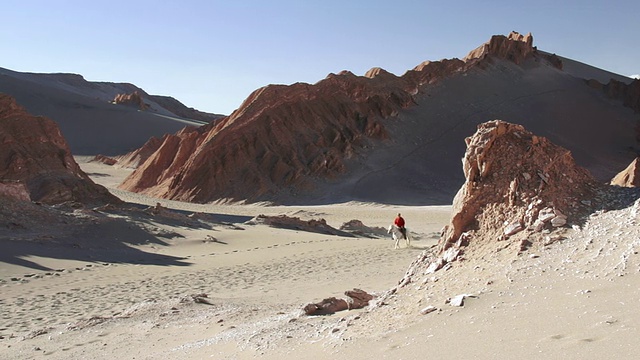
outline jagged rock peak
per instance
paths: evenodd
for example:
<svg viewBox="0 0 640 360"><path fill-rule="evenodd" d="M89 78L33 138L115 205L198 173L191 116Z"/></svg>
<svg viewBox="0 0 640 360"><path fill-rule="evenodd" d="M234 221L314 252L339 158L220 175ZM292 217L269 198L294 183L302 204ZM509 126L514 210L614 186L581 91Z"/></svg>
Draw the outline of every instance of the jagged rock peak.
<svg viewBox="0 0 640 360"><path fill-rule="evenodd" d="M463 60L467 62L478 59L483 59L490 55L509 60L517 64L521 64L523 60L528 57L536 51L535 47L533 45L533 37L530 32L526 35L522 35L517 32L513 31L507 36L499 35L493 35L490 41L471 51Z"/></svg>
<svg viewBox="0 0 640 360"><path fill-rule="evenodd" d="M508 39L511 40L520 41L525 43L532 48L533 44L533 37L531 33L530 32L525 35L523 35L515 31L511 31L509 35L508 34Z"/></svg>
<svg viewBox="0 0 640 360"><path fill-rule="evenodd" d="M599 184L586 170L576 165L570 151L552 143L546 138L537 136L525 130L523 126L496 120L480 124L474 135L466 139L467 148L463 162L463 169L466 180L454 199L452 218L440 241L441 251L445 251L456 244L460 247L471 238L493 238L497 241L518 235L525 239L530 239L543 230L562 226L585 213L587 200L592 198Z"/></svg>
<svg viewBox="0 0 640 360"><path fill-rule="evenodd" d="M616 175L611 181L611 185L615 185L625 187L640 187L640 158L635 158L627 168Z"/></svg>

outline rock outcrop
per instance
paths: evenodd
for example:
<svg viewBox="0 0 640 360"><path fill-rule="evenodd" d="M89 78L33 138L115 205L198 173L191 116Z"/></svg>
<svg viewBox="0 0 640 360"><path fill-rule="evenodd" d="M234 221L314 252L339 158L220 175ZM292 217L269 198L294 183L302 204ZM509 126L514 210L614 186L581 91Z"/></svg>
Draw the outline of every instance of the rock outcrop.
<svg viewBox="0 0 640 360"><path fill-rule="evenodd" d="M145 110L149 108L149 105L144 102L142 95L137 90L132 93L126 94L119 94L114 98L113 103L115 104L131 106L137 108L141 110Z"/></svg>
<svg viewBox="0 0 640 360"><path fill-rule="evenodd" d="M120 200L113 196L103 187L93 183L74 161L67 144L55 123L48 118L31 116L8 95L0 94L0 182L4 194L23 200L30 200L50 204L72 201L87 203L116 203Z"/></svg>
<svg viewBox="0 0 640 360"><path fill-rule="evenodd" d="M526 58L532 54L535 50L533 46L533 37L530 32L526 35L522 35L516 32L511 32L507 37L500 35L493 35L489 42L485 43L469 53L464 59L465 62L476 59L483 59L491 55L510 60L517 64L521 64Z"/></svg>
<svg viewBox="0 0 640 360"><path fill-rule="evenodd" d="M612 179L610 184L623 187L640 187L640 158L636 158L627 168L618 174Z"/></svg>
<svg viewBox="0 0 640 360"><path fill-rule="evenodd" d="M155 153L121 184L122 189L160 197L193 202L206 202L219 200L274 201L284 192L295 199L297 193L312 190L317 179L334 179L347 171L349 162L357 161L360 151L373 144L383 142L389 138L389 133L381 120L396 116L400 111L415 105L415 97L425 85L433 84L449 76L462 72L490 56L501 56L518 63L535 53L530 35L522 36L514 32L508 37L494 37L482 51L477 51L464 60L454 59L423 63L399 77L375 67L361 77L346 71L333 74L315 84L272 85L255 90L235 112L215 124L165 137Z"/></svg>
<svg viewBox="0 0 640 360"><path fill-rule="evenodd" d="M452 217L440 240L439 251L444 259L443 263L452 261L461 254L461 249L470 245L474 238L516 241L532 241L532 234L574 223L589 211L588 200L593 198L600 185L586 170L576 165L569 151L529 132L519 125L497 120L478 125L477 133L466 139L467 149L462 163L466 181L454 199Z"/></svg>

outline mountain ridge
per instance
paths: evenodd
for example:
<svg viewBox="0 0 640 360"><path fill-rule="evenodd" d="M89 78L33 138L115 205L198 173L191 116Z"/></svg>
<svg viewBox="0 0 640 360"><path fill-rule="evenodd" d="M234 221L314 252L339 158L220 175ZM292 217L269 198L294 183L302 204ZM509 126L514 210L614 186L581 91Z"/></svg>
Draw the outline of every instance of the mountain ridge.
<svg viewBox="0 0 640 360"><path fill-rule="evenodd" d="M270 85L254 91L238 109L215 125L200 129L200 146L193 150L194 140L191 136L184 146L194 154L183 162L170 160L171 154L180 153L180 139L165 139L165 144L122 183L121 189L177 200L199 202L222 201L271 201L277 203L319 203L356 200L403 204L448 204L464 179L457 166L451 166L464 154L463 139L475 130L475 125L495 118L520 123L576 152L576 159L601 179L610 178L631 161L636 142L629 134L634 132L638 118L631 110L610 102L602 92L596 92L584 81L562 71L562 63L557 55L539 52L533 45L533 36L513 32L507 36L495 35L490 41L471 51L465 60L451 59L424 62L399 77L375 67L361 77L346 71L329 75L315 84ZM561 119L579 118L592 129L608 127L628 150L616 148L599 136L600 131L578 136L574 124ZM618 119L610 124L601 123L606 118ZM412 144L399 144L404 138L411 139ZM167 171L166 162L170 162L172 171Z"/></svg>

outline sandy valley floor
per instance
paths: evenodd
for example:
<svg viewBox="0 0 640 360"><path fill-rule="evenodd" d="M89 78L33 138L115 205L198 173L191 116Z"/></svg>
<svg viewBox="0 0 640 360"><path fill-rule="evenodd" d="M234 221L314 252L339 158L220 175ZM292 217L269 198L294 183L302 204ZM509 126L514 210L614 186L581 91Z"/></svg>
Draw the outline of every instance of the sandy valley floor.
<svg viewBox="0 0 640 360"><path fill-rule="evenodd" d="M257 358L328 359L332 358L441 359L572 359L633 358L640 325L640 264L637 253L640 237L638 207L598 214L581 229L567 229L566 239L519 256L505 248L485 257L456 263L451 269L429 274L418 273L412 282L384 300L376 309L351 310L328 316L304 316L302 306L331 296L342 297L345 290L357 288L380 295L398 284L413 261L437 242L440 230L449 220L451 207L399 207L354 203L307 207L290 207L247 205L198 205L160 201L165 207L181 211L207 213L214 219L208 228L188 228L182 222L152 221L147 218L108 213L110 217L124 216L125 224L141 227L156 235L156 240L129 245L144 257L111 263L95 253L95 261L78 261L68 257L24 256L25 263L0 262L0 359L242 359ZM335 228L355 218L370 227L386 227L398 211L402 213L415 237L411 247L394 250L390 238L343 237L246 223L258 214L291 216L303 219L324 219ZM113 188L127 171L80 160L81 167L98 182ZM113 190L124 201L153 206L158 200ZM101 227L99 237L115 237L129 234L121 229ZM461 294L469 294L463 307L449 306L446 299ZM439 310L423 315L419 311L431 305Z"/></svg>

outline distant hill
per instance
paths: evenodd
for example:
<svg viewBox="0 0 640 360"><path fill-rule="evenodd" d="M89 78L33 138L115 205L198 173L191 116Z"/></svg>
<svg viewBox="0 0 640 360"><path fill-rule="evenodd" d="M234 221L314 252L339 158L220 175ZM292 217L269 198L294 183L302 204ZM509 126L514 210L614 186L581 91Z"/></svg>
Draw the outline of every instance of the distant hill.
<svg viewBox="0 0 640 360"><path fill-rule="evenodd" d="M347 71L333 74L315 84L272 85L256 90L234 113L217 123L165 137L157 149L122 185L124 189L177 200L204 202L223 200L266 201L285 204L338 202L351 200L413 205L449 204L465 179L459 165L465 150L465 138L474 133L478 124L497 119L519 124L570 150L579 165L585 167L600 181L607 182L635 158L638 151L637 135L639 114L626 104L635 104L639 98L640 82L538 50L533 45L533 36L512 33L508 36L496 35L460 60L426 61L399 77L378 68L371 69L365 76L357 76ZM594 86L594 79L604 80L611 77L627 82L614 81L612 86Z"/></svg>
<svg viewBox="0 0 640 360"><path fill-rule="evenodd" d="M151 95L130 83L91 82L76 74L51 74L23 73L0 68L0 93L11 95L32 114L45 116L54 120L59 126L73 153L77 155L93 155L97 154L116 155L130 151L141 146L152 136L160 137L167 133L174 133L186 125L200 126L222 117L222 115L204 113L184 105L177 100L166 96ZM135 93L139 93L144 103L144 109L112 103L118 95L129 95Z"/></svg>

